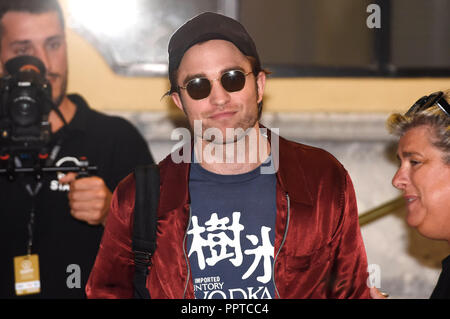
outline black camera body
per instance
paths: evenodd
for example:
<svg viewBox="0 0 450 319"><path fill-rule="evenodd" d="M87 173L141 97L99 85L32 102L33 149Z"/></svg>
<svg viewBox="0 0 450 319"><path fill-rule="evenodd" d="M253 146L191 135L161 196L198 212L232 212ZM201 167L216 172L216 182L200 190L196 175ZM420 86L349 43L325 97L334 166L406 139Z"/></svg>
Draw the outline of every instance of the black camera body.
<svg viewBox="0 0 450 319"><path fill-rule="evenodd" d="M4 65L8 74L0 79L0 176L6 175L9 181L15 181L17 174L33 174L37 181L41 180L44 173L67 172L77 172L79 177L85 177L97 170L97 166L89 166L88 158L82 157L79 165L72 167L53 167L54 162L62 144L62 138L59 139L50 153L48 148L52 137L51 126L48 120L50 111L54 110L66 126L67 124L63 116L53 102L51 85L46 78L46 72L44 64L37 58L32 56L20 56L10 60ZM19 159L19 165L15 160Z"/></svg>
<svg viewBox="0 0 450 319"><path fill-rule="evenodd" d="M53 107L52 100L51 86L45 76L46 70L42 62L37 58L30 56L19 56L8 61L5 65L6 70L8 74L0 79L0 153L14 153L17 151L26 151L39 150L47 145L51 137L51 128L48 120L48 116Z"/></svg>

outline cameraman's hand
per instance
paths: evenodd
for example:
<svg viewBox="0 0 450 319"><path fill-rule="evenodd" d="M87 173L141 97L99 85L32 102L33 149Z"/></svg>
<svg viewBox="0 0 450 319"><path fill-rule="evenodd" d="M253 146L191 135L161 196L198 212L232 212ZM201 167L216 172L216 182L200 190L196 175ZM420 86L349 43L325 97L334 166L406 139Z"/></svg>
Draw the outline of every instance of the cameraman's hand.
<svg viewBox="0 0 450 319"><path fill-rule="evenodd" d="M110 204L112 198L112 194L102 179L96 176L92 176L76 179L77 175L76 173L68 173L58 181L62 184L70 184L70 190L68 194L70 209L71 207L71 215L78 220L84 221L91 225L105 224Z"/></svg>

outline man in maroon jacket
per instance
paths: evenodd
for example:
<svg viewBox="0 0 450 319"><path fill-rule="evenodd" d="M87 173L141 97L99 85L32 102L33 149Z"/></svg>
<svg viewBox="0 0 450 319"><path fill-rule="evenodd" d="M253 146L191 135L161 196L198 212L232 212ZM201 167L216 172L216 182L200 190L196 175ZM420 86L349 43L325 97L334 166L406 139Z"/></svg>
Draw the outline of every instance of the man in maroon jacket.
<svg viewBox="0 0 450 319"><path fill-rule="evenodd" d="M169 77L171 84L170 95L177 106L184 111L194 131L194 138L180 151L176 150L159 164L161 177L157 233L157 248L153 256L146 284L152 298L369 298L366 254L360 232L354 190L348 173L334 157L323 150L285 140L259 124L266 74L261 66L254 42L241 24L230 18L213 13L204 13L187 22L174 33L169 44ZM102 243L86 289L87 296L93 298L133 298L133 276L132 227L135 192L135 176L131 174L121 182L115 191Z"/></svg>

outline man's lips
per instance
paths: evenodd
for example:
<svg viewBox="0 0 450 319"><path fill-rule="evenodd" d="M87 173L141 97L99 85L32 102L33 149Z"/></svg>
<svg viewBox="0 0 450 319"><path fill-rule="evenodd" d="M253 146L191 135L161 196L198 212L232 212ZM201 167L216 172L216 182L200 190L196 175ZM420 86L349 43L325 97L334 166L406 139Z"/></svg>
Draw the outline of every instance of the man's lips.
<svg viewBox="0 0 450 319"><path fill-rule="evenodd" d="M51 74L47 74L47 77L46 75L48 81L54 81L58 79L59 77L59 75L58 74L50 73Z"/></svg>
<svg viewBox="0 0 450 319"><path fill-rule="evenodd" d="M226 112L221 112L215 113L209 116L210 119L222 119L231 117L237 112L235 111L224 111Z"/></svg>

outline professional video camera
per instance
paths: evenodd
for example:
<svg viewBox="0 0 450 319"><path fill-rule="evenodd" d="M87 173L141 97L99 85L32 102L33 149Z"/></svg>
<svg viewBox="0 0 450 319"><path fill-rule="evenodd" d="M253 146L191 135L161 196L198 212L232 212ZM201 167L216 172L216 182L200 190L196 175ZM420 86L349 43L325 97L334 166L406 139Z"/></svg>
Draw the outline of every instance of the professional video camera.
<svg viewBox="0 0 450 319"><path fill-rule="evenodd" d="M15 178L16 173L34 173L37 179L41 178L42 172L49 171L70 171L81 172L87 175L88 171L96 169L88 166L87 159L82 159L80 167L60 168L52 167L53 163L48 147L52 137L51 128L48 118L50 111L54 110L66 125L64 118L59 110L52 101L52 88L46 77L46 70L44 65L38 58L31 56L19 56L6 62L5 67L7 74L0 79L0 174L6 174L11 181ZM15 157L25 161L29 165L17 167Z"/></svg>
<svg viewBox="0 0 450 319"><path fill-rule="evenodd" d="M39 151L47 145L51 137L51 131L48 119L49 113L53 107L52 99L51 86L45 77L46 70L44 65L38 58L31 56L20 56L10 60L5 64L5 68L8 74L0 79L0 131L1 137L0 148L0 153L7 153L26 150L28 151L35 150Z"/></svg>

